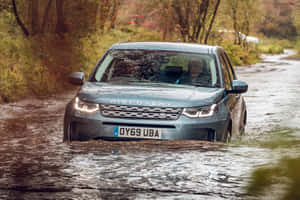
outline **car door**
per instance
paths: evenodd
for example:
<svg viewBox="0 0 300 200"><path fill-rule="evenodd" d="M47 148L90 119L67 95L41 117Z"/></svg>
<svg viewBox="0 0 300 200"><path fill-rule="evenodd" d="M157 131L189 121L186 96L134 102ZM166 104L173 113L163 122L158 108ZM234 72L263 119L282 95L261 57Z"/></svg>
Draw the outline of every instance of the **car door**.
<svg viewBox="0 0 300 200"><path fill-rule="evenodd" d="M232 89L232 81L234 80L235 76L233 72L229 63L227 62L226 61L224 51L221 50L219 53L219 57L221 65L223 78L224 84L226 90L229 91ZM226 101L227 107L230 111L231 113L234 108L236 104L238 99L235 94L228 92L227 91L227 96L228 100Z"/></svg>
<svg viewBox="0 0 300 200"><path fill-rule="evenodd" d="M238 135L243 134L241 131L241 127L242 129L245 125L245 114L246 110L244 101L241 94L234 94L233 92L232 97L234 97L232 107L231 114L232 122L232 135ZM223 56L226 63L227 63L229 75L233 78L230 80L236 80L237 78L233 68L227 55L226 52L223 52Z"/></svg>
<svg viewBox="0 0 300 200"><path fill-rule="evenodd" d="M227 67L231 81L232 83L232 80L237 80L237 78L231 63L228 57L228 56L224 50L223 55L224 60L226 63ZM242 94L237 94L235 95L237 102L240 99L241 95Z"/></svg>

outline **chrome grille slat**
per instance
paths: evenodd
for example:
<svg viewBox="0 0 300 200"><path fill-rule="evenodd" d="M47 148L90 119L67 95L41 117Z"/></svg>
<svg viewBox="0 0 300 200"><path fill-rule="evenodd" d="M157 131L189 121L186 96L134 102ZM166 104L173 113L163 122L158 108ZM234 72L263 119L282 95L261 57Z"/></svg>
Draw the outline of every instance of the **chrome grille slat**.
<svg viewBox="0 0 300 200"><path fill-rule="evenodd" d="M160 107L154 107L132 106L119 105L107 104L101 104L100 106L101 114L106 117L115 118L122 118L141 119L162 120L174 120L178 119L182 111L182 108L176 108L166 107L168 108Z"/></svg>

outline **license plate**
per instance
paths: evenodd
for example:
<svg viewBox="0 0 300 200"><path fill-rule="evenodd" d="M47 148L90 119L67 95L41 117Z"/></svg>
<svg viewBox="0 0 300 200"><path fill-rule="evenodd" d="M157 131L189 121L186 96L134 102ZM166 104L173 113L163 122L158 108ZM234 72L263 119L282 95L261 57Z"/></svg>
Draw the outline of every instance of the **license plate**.
<svg viewBox="0 0 300 200"><path fill-rule="evenodd" d="M116 126L114 128L114 137L118 137L135 138L139 138L156 139L160 139L162 131L161 128L152 128L134 127Z"/></svg>

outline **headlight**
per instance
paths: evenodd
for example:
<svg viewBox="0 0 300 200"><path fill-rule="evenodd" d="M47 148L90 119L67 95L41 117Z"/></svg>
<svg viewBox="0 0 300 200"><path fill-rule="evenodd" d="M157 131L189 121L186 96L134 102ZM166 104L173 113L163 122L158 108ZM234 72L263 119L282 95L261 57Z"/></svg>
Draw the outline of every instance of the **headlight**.
<svg viewBox="0 0 300 200"><path fill-rule="evenodd" d="M99 105L97 104L84 102L82 101L77 97L76 96L74 106L75 110L87 113L91 113L95 112L99 110Z"/></svg>
<svg viewBox="0 0 300 200"><path fill-rule="evenodd" d="M216 113L218 107L217 104L213 104L213 105L201 107L193 108L185 108L183 111L183 115L184 115L190 118L196 118L209 117Z"/></svg>

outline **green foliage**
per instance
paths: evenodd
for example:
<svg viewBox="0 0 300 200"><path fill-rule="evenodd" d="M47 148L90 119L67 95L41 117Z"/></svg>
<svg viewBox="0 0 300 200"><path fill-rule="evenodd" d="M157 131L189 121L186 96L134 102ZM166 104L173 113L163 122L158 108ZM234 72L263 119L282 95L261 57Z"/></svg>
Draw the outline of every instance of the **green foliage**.
<svg viewBox="0 0 300 200"><path fill-rule="evenodd" d="M295 156L294 158L288 157L284 157L277 162L279 163L256 169L252 174L250 183L246 188L249 195L258 196L262 199L266 196L272 196L273 192L278 192L280 189L280 195L276 196L278 200L279 199L285 200L294 199L300 199L300 176L299 172L300 164L300 158ZM260 147L274 150L279 150L280 152L284 152L284 149L294 148L296 153L300 146L300 141L298 138L300 129L294 129L283 127L277 127L272 130L267 132L264 137L260 137L259 141L255 141L255 146L259 145ZM277 191L273 191L275 187Z"/></svg>
<svg viewBox="0 0 300 200"><path fill-rule="evenodd" d="M300 199L300 176L299 172L300 164L300 158L282 158L276 166L272 167L266 167L255 170L252 174L252 180L247 189L248 193L251 195L262 195L265 193L272 193L271 187L277 185L285 192L280 199L285 200Z"/></svg>
<svg viewBox="0 0 300 200"><path fill-rule="evenodd" d="M273 175L278 175L280 171L277 167L274 168L261 168L257 170L252 173L252 181L248 187L247 189L249 194L253 195L262 194L266 188L271 186L271 185L276 183L276 179L275 181Z"/></svg>
<svg viewBox="0 0 300 200"><path fill-rule="evenodd" d="M282 40L275 40L274 43L276 43L282 47L282 48L286 49L290 49L294 48L295 42L292 40L284 39L280 39Z"/></svg>
<svg viewBox="0 0 300 200"><path fill-rule="evenodd" d="M290 59L300 60L300 37L299 37L294 41L290 41L290 45L289 48L294 50L297 52L293 55L289 56L289 60Z"/></svg>
<svg viewBox="0 0 300 200"><path fill-rule="evenodd" d="M233 31L237 34L234 34L235 39L234 40L235 44L242 44L243 40L241 33L246 34L244 35L249 35L252 31L257 22L261 20L261 18L260 1L254 0L225 0L222 4L222 10L223 14L224 14L220 20L221 21L228 26L229 23L232 26L228 27L223 27L230 30L235 30Z"/></svg>
<svg viewBox="0 0 300 200"><path fill-rule="evenodd" d="M297 42L295 44L295 49L297 52L297 53L294 57L298 58L299 60L300 56L300 37L298 37Z"/></svg>
<svg viewBox="0 0 300 200"><path fill-rule="evenodd" d="M222 44L223 47L227 53L232 63L232 65L236 66L253 64L259 61L260 60L259 55L259 53L256 47L248 47L248 49L239 45L235 45L231 43L226 43L226 42Z"/></svg>
<svg viewBox="0 0 300 200"><path fill-rule="evenodd" d="M33 94L38 96L51 94L55 91L54 84L57 82L52 80L47 68L42 62L42 58L38 57L37 49L33 48L32 41L24 37L21 32L14 27L11 18L11 14L3 11L0 15L0 53L1 51L0 60L0 101L3 102L15 101L27 95Z"/></svg>
<svg viewBox="0 0 300 200"><path fill-rule="evenodd" d="M37 96L47 96L52 93L56 92L56 83L57 83L54 77L49 72L46 66L42 65L37 62L38 63L34 63L29 66L28 65L24 68L23 69L23 73L22 71L25 81L25 83L27 87L30 92Z"/></svg>
<svg viewBox="0 0 300 200"><path fill-rule="evenodd" d="M300 130L298 129L294 129L282 127L277 127L266 133L266 138L263 138L263 140L259 141L259 146L265 148L273 149L284 148L288 148L292 146L296 146L300 144L300 139L297 139L296 135Z"/></svg>
<svg viewBox="0 0 300 200"><path fill-rule="evenodd" d="M42 95L46 95L52 92L54 92L54 88L51 82L48 70L42 63L41 59L35 56L36 53L32 49L31 44L27 39L22 36L16 36L4 35L2 33L0 49L2 53L0 61L0 98L5 102L14 101L24 96L29 94Z"/></svg>
<svg viewBox="0 0 300 200"><path fill-rule="evenodd" d="M10 10L8 9L12 9L11 8L10 0L0 0L0 12Z"/></svg>
<svg viewBox="0 0 300 200"><path fill-rule="evenodd" d="M21 70L22 66L20 61L24 58L25 54L25 48L23 38L17 36L13 36L8 33L7 30L11 30L10 25L11 15L4 11L0 13L0 53L1 51L0 60L0 100L5 102L9 101L13 101L19 98L25 94L26 88L24 82L24 78Z"/></svg>
<svg viewBox="0 0 300 200"><path fill-rule="evenodd" d="M282 54L286 48L292 48L292 46L291 41L285 40L286 39L280 40L272 38L266 38L260 41L262 42L258 45L258 49L260 53L269 54Z"/></svg>
<svg viewBox="0 0 300 200"><path fill-rule="evenodd" d="M130 39L130 41L160 41L161 39L161 35L157 32L150 31L143 28L136 28L133 32L133 34Z"/></svg>
<svg viewBox="0 0 300 200"><path fill-rule="evenodd" d="M269 45L260 45L259 47L259 51L264 54L282 54L284 52L284 48L283 48L279 45L275 44L271 44Z"/></svg>
<svg viewBox="0 0 300 200"><path fill-rule="evenodd" d="M6 64L1 62L0 65L0 75L1 73L0 80L0 101L9 102L7 101L12 101L16 100L24 95L26 90L24 83L24 78L18 69L14 66L14 67L6 65L4 65Z"/></svg>

